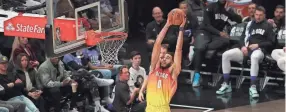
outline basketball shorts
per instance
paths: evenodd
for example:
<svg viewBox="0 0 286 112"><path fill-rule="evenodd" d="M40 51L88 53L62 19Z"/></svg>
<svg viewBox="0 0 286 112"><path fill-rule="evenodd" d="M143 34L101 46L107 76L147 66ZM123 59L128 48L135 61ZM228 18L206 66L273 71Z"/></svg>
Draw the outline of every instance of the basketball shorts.
<svg viewBox="0 0 286 112"><path fill-rule="evenodd" d="M145 112L171 112L170 107L169 105L161 106L157 106L147 105Z"/></svg>

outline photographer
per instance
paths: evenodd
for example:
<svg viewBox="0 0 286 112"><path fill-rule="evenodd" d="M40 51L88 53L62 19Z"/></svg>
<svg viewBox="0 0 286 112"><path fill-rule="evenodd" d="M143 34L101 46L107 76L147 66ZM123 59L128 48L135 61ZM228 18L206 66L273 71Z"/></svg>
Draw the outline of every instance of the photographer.
<svg viewBox="0 0 286 112"><path fill-rule="evenodd" d="M131 93L133 92L135 88L140 88L144 81L147 77L146 72L144 68L140 66L141 62L141 53L140 53L137 51L132 51L130 55L130 58L132 65L129 69L130 75L130 80L129 78L128 83Z"/></svg>
<svg viewBox="0 0 286 112"><path fill-rule="evenodd" d="M98 71L93 70L93 71L89 73L86 69L89 69L86 67L89 60L85 57L84 57L81 51L83 50L80 50L75 53L67 54L64 56L63 61L69 68L74 70L75 71L80 72L79 75L79 76L83 77L88 75L87 74L93 75L94 76L98 76L95 74L102 74ZM90 81L96 82L96 85L101 88L99 88L99 93L101 97L107 104L111 104L112 102L109 97L109 90L108 90L110 85L114 83L114 80L112 79L103 79L96 77L92 77ZM97 109L99 109L99 107L102 112L107 112L107 111L100 103L100 98L97 96L93 96L94 102L96 106ZM85 85L88 82L84 82ZM71 78L74 79L76 78ZM98 89L97 87L96 89ZM83 73L84 72L86 73ZM81 74L83 75L80 75Z"/></svg>
<svg viewBox="0 0 286 112"><path fill-rule="evenodd" d="M121 68L120 66L119 82L117 82L115 89L115 96L113 104L113 106L116 112L130 112L128 111L135 112L143 112L145 111L146 103L142 102L143 103L132 103L134 102L139 91L139 88L135 88L131 94L130 93L129 86L127 83L128 79L129 81L130 74L129 76L129 71L127 67L128 66L122 66Z"/></svg>

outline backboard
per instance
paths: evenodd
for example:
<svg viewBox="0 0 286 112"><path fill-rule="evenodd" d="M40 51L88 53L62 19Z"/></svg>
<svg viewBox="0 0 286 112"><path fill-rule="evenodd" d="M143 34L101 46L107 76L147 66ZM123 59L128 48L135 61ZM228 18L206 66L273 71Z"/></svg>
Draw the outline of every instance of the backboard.
<svg viewBox="0 0 286 112"><path fill-rule="evenodd" d="M65 54L77 51L79 49L86 47L85 42L85 31L92 30L96 32L107 32L114 31L127 32L127 6L124 0L59 0L59 2L55 3L54 0L47 0L47 13L48 23L45 30L46 32L46 48L48 57L61 56ZM57 26L65 26L57 24L64 24L54 20L55 18L59 19L68 20L73 20L75 21L69 24L72 24L74 30L71 31L63 30L65 27L54 27ZM73 37L75 38L70 40L68 39L66 40L62 38L70 38Z"/></svg>

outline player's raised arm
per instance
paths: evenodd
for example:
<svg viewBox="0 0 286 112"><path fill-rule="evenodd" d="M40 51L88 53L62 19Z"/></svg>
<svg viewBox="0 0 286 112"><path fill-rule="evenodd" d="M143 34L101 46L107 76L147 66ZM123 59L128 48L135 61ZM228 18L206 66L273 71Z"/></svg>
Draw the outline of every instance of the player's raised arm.
<svg viewBox="0 0 286 112"><path fill-rule="evenodd" d="M182 56L183 38L184 28L184 27L186 23L186 18L184 18L183 23L180 25L178 38L177 41L176 48L174 56L174 62L175 66L174 70L174 74L177 75L179 74L181 70Z"/></svg>
<svg viewBox="0 0 286 112"><path fill-rule="evenodd" d="M165 37L166 33L168 30L170 26L170 23L168 18L167 22L164 27L161 31L157 37L155 42L154 45L152 53L151 62L150 72L151 71L155 68L155 67L158 62L160 53L161 47L162 42Z"/></svg>

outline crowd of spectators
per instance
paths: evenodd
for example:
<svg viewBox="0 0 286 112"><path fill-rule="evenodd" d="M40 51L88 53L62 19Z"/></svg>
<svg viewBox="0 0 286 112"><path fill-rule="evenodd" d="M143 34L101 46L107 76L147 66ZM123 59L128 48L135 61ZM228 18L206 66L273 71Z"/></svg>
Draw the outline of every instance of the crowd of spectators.
<svg viewBox="0 0 286 112"><path fill-rule="evenodd" d="M84 82L72 79L73 75L84 70L93 75L93 80L98 86L99 95L93 95L91 99L94 106L95 111L106 112L110 111L123 112L131 111L132 112L144 112L147 103L138 101L138 94L143 81L148 79L148 74L145 68L141 67L141 53L136 51L130 53L129 58L131 63L129 66L123 65L113 65L101 63L100 57L100 52L96 46L79 50L74 53L66 54L62 57L54 57L46 59L43 50L41 41L33 39L28 39L24 37L17 37L14 42L10 60L5 55L0 55L0 112L42 112L51 111L60 112L62 109L61 99L65 96L71 99L70 110L77 108L78 95L82 89L80 89ZM222 66L224 77L224 82L221 88L215 93L222 94L232 91L229 83L230 67L230 61L242 62L245 57L251 58L251 81L250 94L253 98L259 96L256 90L256 78L258 74L259 64L263 59L266 53L270 54L277 61L278 67L285 72L286 55L286 51L285 47L276 45L276 36L280 34L285 36L285 7L281 5L277 6L274 13L274 18L266 20L265 15L265 9L254 3L249 4L248 8L249 16L242 19L235 11L230 8L224 8L225 0L220 0L216 3L210 4L206 4L200 0L186 0L177 5L181 9L187 14L187 23L185 27L183 51L184 60L189 60L194 66L195 75L193 83L194 88L200 86L200 75L201 67L205 54L207 50L216 50L230 46L236 46L228 50L224 49L222 57ZM146 26L146 38L149 51L151 51L157 36L166 23L166 19L163 18L163 13L160 7L154 7L152 13L154 20ZM164 56L167 51L174 51L179 30L177 26L171 26L163 42L161 50L160 57ZM224 28L235 25L240 23L246 23L245 28L250 30L245 30L241 42L237 45L229 45L229 34ZM102 6L105 16L109 19L116 19L118 7L110 7L115 5L106 0L102 0ZM89 22L95 18L90 18ZM94 75L98 73L102 75ZM114 87L114 82L117 82Z"/></svg>

